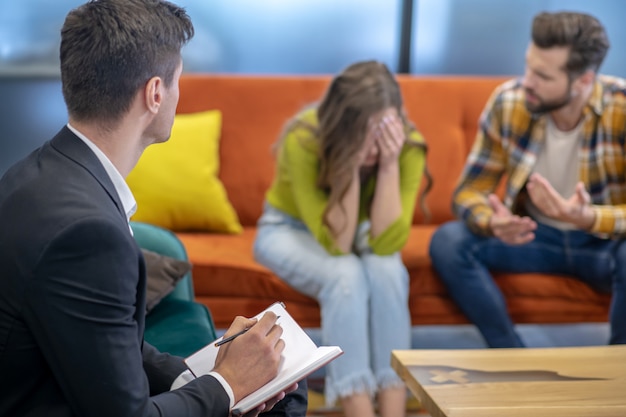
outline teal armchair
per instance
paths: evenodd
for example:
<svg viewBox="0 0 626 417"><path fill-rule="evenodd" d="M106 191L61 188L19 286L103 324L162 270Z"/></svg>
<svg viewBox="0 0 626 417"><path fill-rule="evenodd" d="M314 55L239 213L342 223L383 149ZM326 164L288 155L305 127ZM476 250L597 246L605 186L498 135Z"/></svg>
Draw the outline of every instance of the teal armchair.
<svg viewBox="0 0 626 417"><path fill-rule="evenodd" d="M214 324L209 310L203 305L194 301L194 291L191 271L177 283L174 290L162 300L154 308L146 317L145 340L163 352L185 357L205 346L216 338ZM178 259L187 260L187 254L183 245L174 233L166 229L151 224L136 222L130 222L136 240L139 246L145 249Z"/></svg>

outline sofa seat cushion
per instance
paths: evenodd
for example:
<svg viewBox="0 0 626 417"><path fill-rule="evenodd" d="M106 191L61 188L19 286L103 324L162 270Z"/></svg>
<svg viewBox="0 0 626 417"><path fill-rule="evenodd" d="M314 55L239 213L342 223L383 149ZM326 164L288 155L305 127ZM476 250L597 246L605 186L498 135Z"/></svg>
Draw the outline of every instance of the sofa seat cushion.
<svg viewBox="0 0 626 417"><path fill-rule="evenodd" d="M166 298L159 303L146 318L146 327L144 339L162 352L167 352L174 355L185 357L205 346L216 338L215 330L211 325L210 314L205 305L199 303L171 298Z"/></svg>
<svg viewBox="0 0 626 417"><path fill-rule="evenodd" d="M216 327L226 329L237 315L252 316L276 301L283 301L296 321L304 327L319 327L319 307L315 300L298 292L286 284L267 269L254 261L252 249L256 231L255 227L245 227L241 235L182 233L177 234L186 247L193 269L196 300L211 308ZM496 274L496 281L506 295L510 312L517 323L604 322L607 318L610 295L598 293L583 283L574 279L560 276L539 274ZM443 284L433 271L428 253L428 244L436 226L430 225L413 226L402 255L410 275L410 308L413 325L428 324L458 324L469 322L449 297Z"/></svg>
<svg viewBox="0 0 626 417"><path fill-rule="evenodd" d="M516 323L565 323L588 322L607 322L608 318L611 294L596 291L579 280L566 276L531 273L525 274L495 274L496 281L507 299L509 312Z"/></svg>

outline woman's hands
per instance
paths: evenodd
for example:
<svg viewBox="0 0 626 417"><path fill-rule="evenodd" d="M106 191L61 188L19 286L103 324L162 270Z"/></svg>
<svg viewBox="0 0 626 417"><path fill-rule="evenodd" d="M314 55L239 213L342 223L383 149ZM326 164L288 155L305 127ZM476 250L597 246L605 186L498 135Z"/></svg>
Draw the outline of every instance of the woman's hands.
<svg viewBox="0 0 626 417"><path fill-rule="evenodd" d="M386 111L375 131L375 139L378 150L378 159L379 169L387 167L388 165L396 162L406 139L404 128L402 121L398 115L396 109L393 108Z"/></svg>
<svg viewBox="0 0 626 417"><path fill-rule="evenodd" d="M399 155L406 139L403 122L394 107L387 109L379 114L378 122L373 131L377 153L377 161L376 186L370 212L371 227L370 236L374 238L382 233L402 215L402 205L400 187L400 172Z"/></svg>
<svg viewBox="0 0 626 417"><path fill-rule="evenodd" d="M358 168L372 167L378 163L379 169L385 169L390 165L396 163L406 138L404 127L402 120L394 107L390 107L372 116L365 141L358 156Z"/></svg>

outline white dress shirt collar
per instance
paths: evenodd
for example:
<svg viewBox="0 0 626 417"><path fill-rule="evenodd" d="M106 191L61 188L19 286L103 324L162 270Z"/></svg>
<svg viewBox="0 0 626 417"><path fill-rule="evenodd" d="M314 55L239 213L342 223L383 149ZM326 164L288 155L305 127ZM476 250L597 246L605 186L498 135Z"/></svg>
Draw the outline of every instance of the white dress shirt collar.
<svg viewBox="0 0 626 417"><path fill-rule="evenodd" d="M68 122L67 127L91 149L103 166L108 175L111 180L120 199L128 222L136 211L137 207L136 201L130 189L122 176L117 169L104 153L92 142L88 138L73 127Z"/></svg>

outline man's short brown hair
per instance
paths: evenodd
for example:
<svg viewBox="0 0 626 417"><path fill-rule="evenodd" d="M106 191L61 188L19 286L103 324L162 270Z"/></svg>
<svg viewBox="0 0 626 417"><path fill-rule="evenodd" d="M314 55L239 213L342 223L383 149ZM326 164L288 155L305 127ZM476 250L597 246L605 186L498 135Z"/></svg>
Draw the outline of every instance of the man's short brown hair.
<svg viewBox="0 0 626 417"><path fill-rule="evenodd" d="M558 12L552 13L544 12L535 16L532 27L532 41L538 48L549 48L558 46L571 48L565 70L571 78L581 75L588 70L592 70L597 73L605 57L610 45L605 29L601 23L594 17L588 14L573 12Z"/></svg>
<svg viewBox="0 0 626 417"><path fill-rule="evenodd" d="M137 92L151 77L160 76L169 87L181 60L181 47L193 37L194 31L192 23L185 10L169 2L161 0L92 0L67 14L61 33L60 59L63 94L70 117L82 121L116 122L127 112Z"/></svg>

